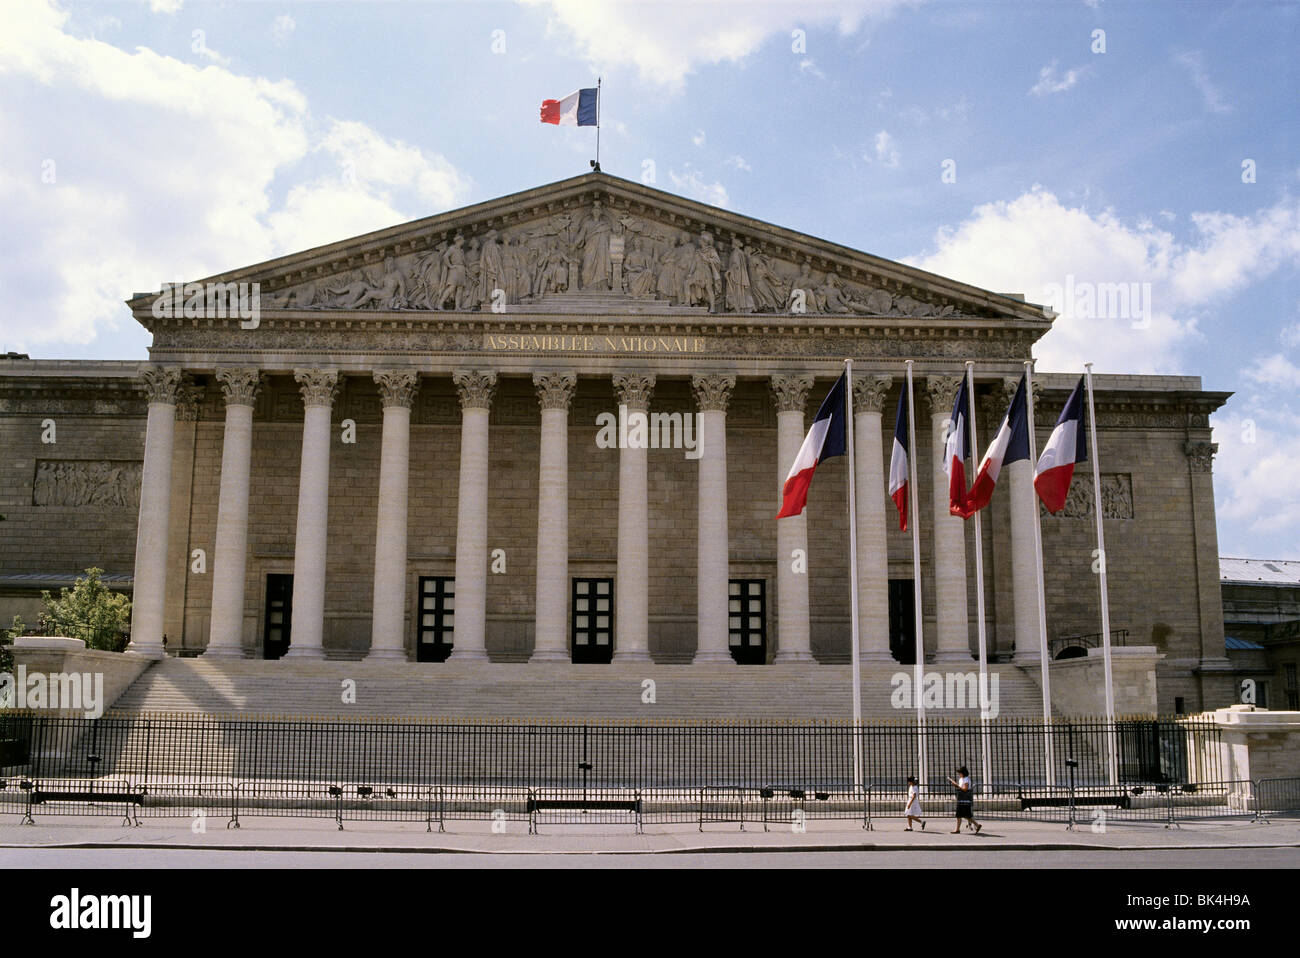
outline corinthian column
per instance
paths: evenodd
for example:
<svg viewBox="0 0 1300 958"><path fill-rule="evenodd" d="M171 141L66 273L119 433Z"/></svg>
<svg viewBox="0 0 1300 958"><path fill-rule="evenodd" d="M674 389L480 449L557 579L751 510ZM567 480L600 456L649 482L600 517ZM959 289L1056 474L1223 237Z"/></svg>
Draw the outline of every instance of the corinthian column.
<svg viewBox="0 0 1300 958"><path fill-rule="evenodd" d="M777 520L777 566L776 570L777 604L777 652L774 663L813 662L810 646L810 617L807 526L805 513ZM784 483L804 438L804 415L808 394L814 382L811 375L797 376L773 376L770 383L777 407L777 504L781 501ZM802 555L804 572L795 572L796 551Z"/></svg>
<svg viewBox="0 0 1300 958"><path fill-rule="evenodd" d="M572 372L544 372L533 374L533 380L541 407L541 436L539 466L539 491L537 545L535 646L530 661L567 661L570 657L567 647L568 623L568 410L576 385L576 374Z"/></svg>
<svg viewBox="0 0 1300 958"><path fill-rule="evenodd" d="M243 622L245 591L251 455L254 404L261 380L258 368L218 368L214 374L223 391L225 402L225 419L217 523L214 546L210 635L204 655L216 657L241 657L243 653Z"/></svg>
<svg viewBox="0 0 1300 958"><path fill-rule="evenodd" d="M489 414L497 383L497 374L491 371L459 370L453 373L453 381L459 392L462 420L455 568L455 624L452 658L486 660L487 514L489 448L488 444Z"/></svg>
<svg viewBox="0 0 1300 958"><path fill-rule="evenodd" d="M892 383L892 377L867 375L853 381L855 460L855 488L857 527L860 658L863 663L894 661L889 645L889 618L886 491L882 436L882 411L886 395Z"/></svg>
<svg viewBox="0 0 1300 958"><path fill-rule="evenodd" d="M1038 500L1033 485L1033 466L1027 459L1002 466L999 481L1007 481L1010 516L1015 648L1013 662L1040 662L1039 606L1035 554L1035 523ZM1009 404L1020 382L1017 377L1004 379L1004 391ZM1039 382L1032 383L1035 405L1039 399Z"/></svg>
<svg viewBox="0 0 1300 958"><path fill-rule="evenodd" d="M644 446L633 447L625 442L620 450L620 464L616 575L616 636L614 660L618 662L650 661L648 646L648 496L647 451ZM647 416L656 376L646 373L614 373L613 384L621 407L625 408L630 432L632 416Z"/></svg>
<svg viewBox="0 0 1300 958"><path fill-rule="evenodd" d="M729 650L729 558L727 480L726 411L735 381L734 375L693 375L692 385L700 411L699 441L702 454L698 461L699 477L697 539L697 650L692 663L736 663Z"/></svg>
<svg viewBox="0 0 1300 958"><path fill-rule="evenodd" d="M135 558L131 638L128 651L151 658L162 658L166 654L162 643L166 580L166 564L170 515L171 478L177 395L182 379L181 368L145 365L139 371L148 399L148 409Z"/></svg>
<svg viewBox="0 0 1300 958"><path fill-rule="evenodd" d="M383 404L383 418L378 499L372 615L372 640L367 659L406 660L405 635L409 461L411 406L419 386L419 373L412 370L374 371L373 378L380 390Z"/></svg>
<svg viewBox="0 0 1300 958"><path fill-rule="evenodd" d="M944 457L953 402L962 382L961 376L930 376L926 383L932 419L932 476L934 515L933 524L933 572L935 581L936 625L935 661L969 662L971 658L966 573L964 520L950 514L949 479L944 470Z"/></svg>
<svg viewBox="0 0 1300 958"><path fill-rule="evenodd" d="M323 642L329 486L331 408L341 384L339 371L322 369L297 369L293 375L299 384L305 407L295 543L291 638L286 657L323 658Z"/></svg>

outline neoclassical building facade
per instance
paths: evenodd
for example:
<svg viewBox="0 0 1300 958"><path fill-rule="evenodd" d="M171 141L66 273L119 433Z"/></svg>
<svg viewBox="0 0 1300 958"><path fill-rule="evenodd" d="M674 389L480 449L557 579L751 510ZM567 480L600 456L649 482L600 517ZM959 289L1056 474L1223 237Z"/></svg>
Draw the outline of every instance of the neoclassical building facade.
<svg viewBox="0 0 1300 958"><path fill-rule="evenodd" d="M863 662L889 667L914 655L911 536L900 531L884 484L905 360L914 360L925 649L932 661L969 666L977 638L973 552L982 550L990 654L1029 665L1040 657L1032 536L1034 497L1027 463L1007 468L976 542L972 525L949 515L940 451L965 361L974 362L980 444L995 431L1034 344L1052 325L1042 308L597 172L214 277L193 287L134 295L127 304L154 338L148 363L0 360L0 514L0 615L29 611L31 588L98 564L133 592L132 650L143 654L432 661L732 663L808 667L848 660L850 588L858 590ZM1209 415L1229 394L1202 391L1199 378L1102 375L1095 377L1112 620L1118 641L1158 647L1161 709L1190 711L1230 701L1215 531ZM1050 654L1087 643L1099 629L1091 475L1080 475L1064 511L1041 517ZM813 414L847 357L854 360L858 581L849 583L845 461L819 469L804 516L775 521L781 484ZM1037 432L1042 443L1079 374L1035 374ZM256 311L234 309L240 289L257 297Z"/></svg>

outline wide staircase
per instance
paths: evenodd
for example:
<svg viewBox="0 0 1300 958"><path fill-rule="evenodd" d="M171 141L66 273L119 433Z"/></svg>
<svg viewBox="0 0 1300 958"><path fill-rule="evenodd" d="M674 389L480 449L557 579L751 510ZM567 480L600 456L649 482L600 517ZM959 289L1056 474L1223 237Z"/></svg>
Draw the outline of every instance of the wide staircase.
<svg viewBox="0 0 1300 958"><path fill-rule="evenodd" d="M645 721L692 719L762 720L851 718L851 667L819 665L752 667L701 665L622 665L518 664L475 662L412 663L282 660L215 660L203 658L167 658L147 670L112 707L120 711L239 713L287 716L501 718ZM1041 696L1035 675L1015 665L990 665L990 675L996 675L999 718L1041 716ZM893 675L912 672L909 666L864 667L861 681L863 717L869 721L911 719L913 707L895 708ZM934 718L978 716L977 701L971 700L967 708L930 710Z"/></svg>

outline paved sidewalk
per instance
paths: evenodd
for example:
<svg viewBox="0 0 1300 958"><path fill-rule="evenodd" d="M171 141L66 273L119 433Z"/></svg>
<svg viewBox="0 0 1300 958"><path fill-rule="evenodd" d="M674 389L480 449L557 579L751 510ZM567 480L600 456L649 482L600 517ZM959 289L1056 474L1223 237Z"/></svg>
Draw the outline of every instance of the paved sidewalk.
<svg viewBox="0 0 1300 958"><path fill-rule="evenodd" d="M1158 823L1116 823L1097 833L1086 823L1069 830L1057 823L988 820L980 834L951 834L951 820L931 819L926 830L907 833L898 820L878 820L873 831L847 822L810 822L801 833L786 825L773 825L764 833L761 823L747 823L743 832L735 825L707 825L702 833L695 824L647 825L643 835L635 835L632 826L539 824L540 835L527 835L527 822L505 821L505 832L493 833L490 822L452 822L445 833L427 832L423 822L346 822L342 832L332 819L244 818L239 829L227 829L225 818L208 817L205 831L195 833L189 819L147 820L139 827L123 827L113 818L48 817L33 826L16 824L10 815L0 826L0 848L38 850L44 848L116 848L317 851L354 851L423 854L672 854L718 852L898 851L909 848L940 850L1099 850L1296 848L1300 865L1300 818L1275 818L1269 823L1251 823L1248 819L1188 823L1169 829Z"/></svg>

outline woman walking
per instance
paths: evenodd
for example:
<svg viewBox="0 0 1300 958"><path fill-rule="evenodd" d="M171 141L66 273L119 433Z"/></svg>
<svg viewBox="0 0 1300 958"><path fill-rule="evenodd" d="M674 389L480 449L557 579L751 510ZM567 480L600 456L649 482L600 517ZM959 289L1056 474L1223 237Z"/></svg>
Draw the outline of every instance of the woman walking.
<svg viewBox="0 0 1300 958"><path fill-rule="evenodd" d="M925 830L926 824L923 818L919 796L919 783L915 777L909 777L907 781L908 787L908 795L905 813L907 820L906 831L914 831L912 826L914 821L920 822L921 830Z"/></svg>
<svg viewBox="0 0 1300 958"><path fill-rule="evenodd" d="M973 791L968 769L964 766L957 768L958 780L947 779L957 789L956 798L956 827L952 833L956 834L960 833L962 820L966 820L968 829L972 828L977 835L982 829L982 825L973 820Z"/></svg>

